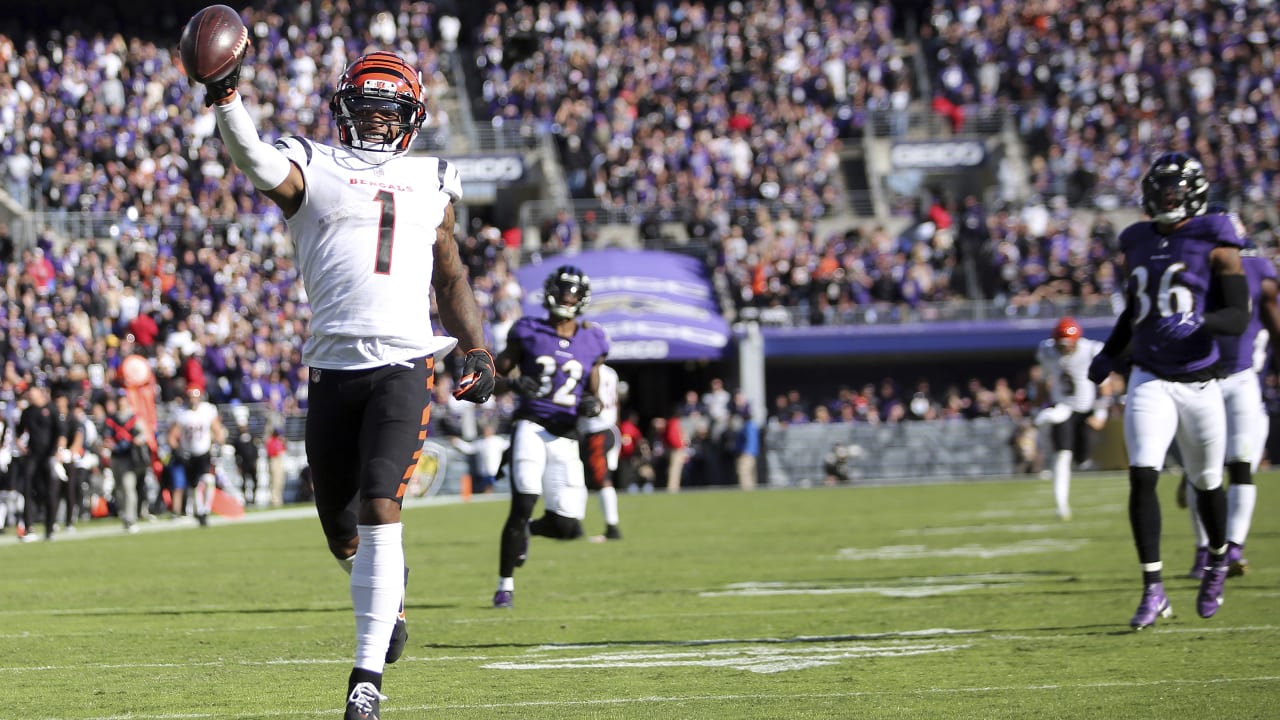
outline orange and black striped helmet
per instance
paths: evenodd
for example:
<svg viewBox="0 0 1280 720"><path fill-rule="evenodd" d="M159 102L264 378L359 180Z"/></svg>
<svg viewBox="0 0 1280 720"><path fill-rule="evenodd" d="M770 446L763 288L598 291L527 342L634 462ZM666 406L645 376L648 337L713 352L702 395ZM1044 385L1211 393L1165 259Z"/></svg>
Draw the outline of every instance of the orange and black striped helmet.
<svg viewBox="0 0 1280 720"><path fill-rule="evenodd" d="M376 51L360 57L345 69L329 106L337 121L339 141L369 163L378 164L409 151L425 116L424 93L420 73L395 53Z"/></svg>

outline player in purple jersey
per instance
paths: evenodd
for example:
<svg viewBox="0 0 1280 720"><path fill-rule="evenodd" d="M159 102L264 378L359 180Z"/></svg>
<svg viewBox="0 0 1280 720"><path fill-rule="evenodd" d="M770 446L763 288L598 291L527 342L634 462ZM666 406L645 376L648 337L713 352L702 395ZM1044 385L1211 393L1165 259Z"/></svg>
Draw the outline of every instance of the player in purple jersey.
<svg viewBox="0 0 1280 720"><path fill-rule="evenodd" d="M1090 366L1088 378L1098 384L1108 377L1115 360L1127 347L1132 361L1125 412L1125 432L1130 478L1129 518L1142 571L1144 593L1130 626L1140 630L1173 613L1163 587L1160 551L1161 516L1156 484L1168 450L1176 436L1189 477L1196 490L1199 512L1208 536L1210 559L1197 598L1197 614L1208 619L1218 611L1227 574L1226 545L1227 498L1221 483L1226 444L1226 419L1220 382L1219 351L1215 336L1239 336L1249 321L1249 295L1240 257L1242 241L1228 217L1205 214L1209 185L1201 162L1185 153L1164 153L1155 160L1142 181L1142 206L1152 221L1131 224L1120 235L1126 271L1126 305L1102 350Z"/></svg>
<svg viewBox="0 0 1280 720"><path fill-rule="evenodd" d="M565 265L550 273L544 285L544 305L548 311L547 318L522 317L511 327L506 348L496 360L496 372L501 378L518 369L520 373L506 384L521 396L512 430L509 467L512 491L511 507L501 535L499 581L493 600L494 608L509 608L513 606L515 568L525 564L530 534L566 540L582 537L587 498L584 470L578 451L577 417L598 415L602 406L598 398L599 368L608 356L608 341L602 326L578 319L590 302L590 280L580 268ZM535 521L530 521L539 496L544 497L544 516Z"/></svg>
<svg viewBox="0 0 1280 720"><path fill-rule="evenodd" d="M1262 402L1260 373L1266 366L1270 344L1280 339L1280 304L1277 300L1278 285L1276 269L1270 260L1261 256L1255 247L1248 246L1240 252L1253 311L1245 332L1238 336L1217 337L1224 377L1221 382L1226 413L1227 437L1226 447L1228 576L1244 575L1249 565L1243 553L1256 502L1257 488L1253 481L1253 474L1261 460L1269 430L1269 419ZM1179 505L1189 508L1197 546L1190 577L1203 579L1209 556L1209 540L1199 516L1196 494L1187 492L1188 481L1179 486ZM1226 215L1232 219L1239 234L1244 237L1246 232L1242 223L1224 208L1211 208L1209 212Z"/></svg>

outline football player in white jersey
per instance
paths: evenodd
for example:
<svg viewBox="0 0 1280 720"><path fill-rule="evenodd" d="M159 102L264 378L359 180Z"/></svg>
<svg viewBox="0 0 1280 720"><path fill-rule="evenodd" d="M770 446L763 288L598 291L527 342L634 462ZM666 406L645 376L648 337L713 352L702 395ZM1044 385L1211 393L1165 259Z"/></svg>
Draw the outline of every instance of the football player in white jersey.
<svg viewBox="0 0 1280 720"><path fill-rule="evenodd" d="M1034 419L1037 426L1050 426L1050 435L1053 448L1052 463L1052 478L1057 514L1062 521L1071 520L1069 497L1071 476L1074 462L1084 463L1090 459L1095 434L1106 421L1108 385L1104 383L1101 389L1088 379L1088 368L1093 359L1102 349L1103 342L1084 337L1082 328L1073 317L1063 317L1055 327L1052 337L1042 341L1037 349L1036 361L1042 370L1042 381L1050 405L1038 412Z"/></svg>
<svg viewBox="0 0 1280 720"><path fill-rule="evenodd" d="M193 513L201 525L206 525L216 489L212 452L214 447L226 441L226 431L220 419L216 406L204 399L203 389L193 385L185 389L183 402L176 407L170 418L168 442L180 464L173 469L182 471L182 479L175 478L173 494L173 513L181 516L185 511L185 487L193 487Z"/></svg>
<svg viewBox="0 0 1280 720"><path fill-rule="evenodd" d="M297 136L264 143L236 90L239 67L224 79L206 84L205 104L213 106L219 132L235 165L286 217L312 314L303 360L310 369L306 445L318 513L330 550L349 575L356 629L355 657L348 684L346 719L379 719L384 665L400 658L407 636L403 613L406 570L402 541L401 502L428 426L435 357L467 347L455 396L482 404L494 390L493 358L485 347L481 315L455 240L455 207L463 188L456 168L440 158L409 155L426 111L420 73L395 53L372 51L345 68L330 102L340 146L328 146ZM430 320L432 289L446 335L437 335Z"/></svg>
<svg viewBox="0 0 1280 720"><path fill-rule="evenodd" d="M596 395L601 405L600 414L593 416L579 415L579 443L588 489L598 491L600 505L605 524L605 533L593 540L621 540L617 496L612 477L617 472L621 443L618 429L619 383L617 371L607 365L600 365L598 389Z"/></svg>

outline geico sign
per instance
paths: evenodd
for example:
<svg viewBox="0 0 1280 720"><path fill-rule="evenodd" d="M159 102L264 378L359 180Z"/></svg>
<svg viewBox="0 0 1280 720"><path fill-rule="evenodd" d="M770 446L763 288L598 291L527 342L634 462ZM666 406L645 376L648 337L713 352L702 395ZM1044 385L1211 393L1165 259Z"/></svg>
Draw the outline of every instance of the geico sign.
<svg viewBox="0 0 1280 720"><path fill-rule="evenodd" d="M449 160L456 165L461 179L464 183L473 182L485 182L492 183L513 182L521 179L524 174L523 159L518 156L481 156L477 157L462 157Z"/></svg>
<svg viewBox="0 0 1280 720"><path fill-rule="evenodd" d="M933 168L956 167L976 167L985 161L985 149L982 143L977 141L958 141L951 142L896 144L891 148L891 163L896 168Z"/></svg>

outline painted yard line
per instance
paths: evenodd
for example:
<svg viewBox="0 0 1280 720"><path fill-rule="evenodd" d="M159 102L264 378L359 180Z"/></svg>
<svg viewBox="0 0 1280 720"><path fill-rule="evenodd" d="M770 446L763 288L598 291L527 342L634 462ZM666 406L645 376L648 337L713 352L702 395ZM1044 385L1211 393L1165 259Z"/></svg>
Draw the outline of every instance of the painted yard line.
<svg viewBox="0 0 1280 720"><path fill-rule="evenodd" d="M1052 539L1040 539L997 546L968 545L944 548L931 548L921 545L884 546L870 549L846 548L839 550L836 557L843 560L894 560L951 557L959 557L989 559L1013 555L1044 553L1059 554L1076 550L1089 542L1083 539L1058 540Z"/></svg>
<svg viewBox="0 0 1280 720"><path fill-rule="evenodd" d="M941 536L965 534L976 534L1004 532L1009 533L1048 533L1061 530L1095 527L1104 527L1111 523L1097 522L1064 523L1060 522L1032 524L991 524L949 527L938 527L903 529L896 531L896 535L909 537L920 536Z"/></svg>
<svg viewBox="0 0 1280 720"><path fill-rule="evenodd" d="M553 643L537 646L531 651L557 651L569 649L596 649L606 647L676 646L689 647L735 644L782 644L851 641L913 639L928 637L946 637L981 634L988 631L977 629L931 628L913 631L890 631L886 632L812 636L798 636L790 638L750 638L744 639L722 638L680 641L663 641L616 643Z"/></svg>
<svg viewBox="0 0 1280 720"><path fill-rule="evenodd" d="M722 638L644 643L546 644L528 649L525 653L545 653L589 650L596 652L612 647L634 648L639 646L694 649L703 647L732 645L774 647L811 645L858 641L883 640L898 642L943 636L976 635L986 631L963 629L931 628L919 630L877 633L812 636L800 636L792 638ZM82 671L88 668L103 670L193 667L245 667L349 664L350 658L281 658L270 660L254 660L163 663L127 663L60 666L55 665L35 666L0 667L0 674L11 673L62 671ZM400 662L422 662L429 663L511 661L512 655L452 655L425 658L403 657Z"/></svg>
<svg viewBox="0 0 1280 720"><path fill-rule="evenodd" d="M229 519L214 515L209 520L211 526L250 524L316 517L315 507L310 504L298 504L287 507L249 512L239 518ZM116 519L77 525L77 532L73 534L55 533L53 543L59 543L106 537L130 537ZM406 498L403 504L404 509L454 505L465 502L491 502L509 498L506 494L481 497L473 497L467 501L456 495L439 495L428 498ZM142 534L200 528L194 517L181 517L174 519L160 519L150 522L142 522L136 526ZM0 535L0 546L21 544L13 534Z"/></svg>
<svg viewBox="0 0 1280 720"><path fill-rule="evenodd" d="M904 576L897 579L899 584L947 584L966 581L975 582L1002 582L1019 583L1028 581L1066 578L1059 573L1045 572L1039 573L1017 572L991 572L989 573L962 573L932 576ZM745 581L737 583L730 583L724 587L732 589L751 588L773 588L830 586L829 582L821 586L816 582L794 581Z"/></svg>
<svg viewBox="0 0 1280 720"><path fill-rule="evenodd" d="M833 664L836 660L873 657L902 657L961 649L969 645L909 644L899 640L881 646L849 646L831 645L800 649L759 646L735 649L674 652L667 653L626 651L557 658L547 657L536 658L486 655L421 658L403 656L398 662L403 664L478 663L485 669L520 670L571 668L640 667L724 667L769 673ZM32 666L0 668L0 675L21 675L30 673L102 671L107 670L152 670L157 669L350 665L350 657L325 659L284 659L265 661L222 661L167 663L100 664L72 666Z"/></svg>
<svg viewBox="0 0 1280 720"><path fill-rule="evenodd" d="M1002 504L997 508L972 512L966 512L956 513L953 517L960 519L991 520L1014 519L1026 519L1029 515L1036 516L1052 517L1054 513L1051 499L1048 505L1039 504L1034 507L1025 509L1011 509ZM1085 505L1072 503L1073 515L1077 518L1093 517L1108 518L1126 512L1127 504L1114 503L1100 504L1092 503Z"/></svg>
<svg viewBox="0 0 1280 720"><path fill-rule="evenodd" d="M764 674L770 674L833 665L845 660L879 657L904 657L964 650L970 645L922 644L897 641L886 645L821 645L803 648L789 647L748 647L676 652L645 652L629 651L598 653L576 657L501 661L481 666L488 670L518 670L632 668L724 667Z"/></svg>
<svg viewBox="0 0 1280 720"><path fill-rule="evenodd" d="M789 638L715 639L648 643L645 647L658 648L663 647L696 649L700 647L728 645L760 646L759 652L780 648L779 652L794 651L794 646L813 643L843 649L833 644L845 641L865 641L883 639L901 645L908 640L935 637L965 636L965 648L981 642L1029 641L1077 641L1090 635L1045 635L1004 633L979 629L958 629L934 628L912 631ZM328 658L280 658L268 660L211 661L203 662L86 664L0 667L0 676L54 672L84 672L98 670L140 670L174 668L199 668L350 665L350 657ZM520 658L510 655L455 654L430 657L403 656L399 662L403 664L481 663L515 663ZM1246 632L1280 632L1280 625L1253 625L1236 627L1162 628L1150 629L1153 634L1226 634ZM633 643L541 645L527 650L525 655L559 653L576 650L590 650L599 655L608 648L637 648ZM552 662L577 663L581 660L561 658ZM679 653L659 653L673 656Z"/></svg>
<svg viewBox="0 0 1280 720"><path fill-rule="evenodd" d="M760 597L805 595L812 596L855 594L874 594L887 597L920 598L983 589L1012 587L1022 583L970 583L964 584L917 586L880 586L825 588L779 588L773 589L759 588L719 591L711 591L699 593L699 597Z"/></svg>
<svg viewBox="0 0 1280 720"><path fill-rule="evenodd" d="M1280 676L1255 676L1251 677L1188 680L1166 679L1147 681L1014 686L995 686L952 688L905 688L901 690L875 690L832 693L743 694L701 695L672 695L625 698L530 700L507 703L476 703L428 704L412 706L395 705L393 699L385 705L396 713L518 709L567 707L602 707L657 703L670 703L785 700L832 700L901 695L907 696L1005 692L1033 692L1111 688L1205 686L1280 681ZM241 716L211 713L151 714L132 712L124 715L94 716L82 720L239 720ZM332 717L336 708L327 707L310 711L277 711L255 712L255 717L268 718L309 717ZM63 720L59 718L42 718L39 720Z"/></svg>
<svg viewBox="0 0 1280 720"><path fill-rule="evenodd" d="M925 597L971 590L1019 585L1056 580L1060 581L1070 579L1065 577L1054 578L1050 576L1027 573L986 573L978 574L914 578L904 577L897 583L852 583L841 585L794 582L748 582L731 584L722 590L701 592L698 597L717 597L734 596L738 597L804 595L877 594L889 597Z"/></svg>

